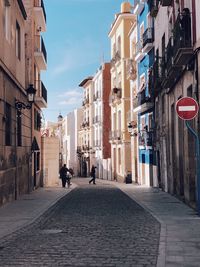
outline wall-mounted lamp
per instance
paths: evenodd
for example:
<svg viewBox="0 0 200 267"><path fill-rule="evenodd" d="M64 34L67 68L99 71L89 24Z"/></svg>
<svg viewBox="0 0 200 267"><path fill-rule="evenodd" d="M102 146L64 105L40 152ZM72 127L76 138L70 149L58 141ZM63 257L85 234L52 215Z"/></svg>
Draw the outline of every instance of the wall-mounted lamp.
<svg viewBox="0 0 200 267"><path fill-rule="evenodd" d="M33 86L33 84L30 84L26 91L27 93L27 95L28 103L26 104L20 101L16 100L15 104L15 108L19 111L21 111L23 109L31 109L32 103L33 103L35 98L36 90Z"/></svg>
<svg viewBox="0 0 200 267"><path fill-rule="evenodd" d="M128 126L128 132L131 133L133 128L133 127L131 123L129 123Z"/></svg>

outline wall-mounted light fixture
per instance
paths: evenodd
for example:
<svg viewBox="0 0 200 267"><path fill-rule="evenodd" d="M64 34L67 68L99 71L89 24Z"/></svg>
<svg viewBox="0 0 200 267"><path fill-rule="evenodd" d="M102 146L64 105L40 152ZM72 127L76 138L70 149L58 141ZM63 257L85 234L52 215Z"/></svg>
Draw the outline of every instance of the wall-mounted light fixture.
<svg viewBox="0 0 200 267"><path fill-rule="evenodd" d="M33 103L35 98L36 90L33 86L33 84L30 84L26 91L27 93L27 97L28 103L26 104L20 101L16 100L15 104L15 108L19 111L21 111L23 109L31 109L32 103Z"/></svg>

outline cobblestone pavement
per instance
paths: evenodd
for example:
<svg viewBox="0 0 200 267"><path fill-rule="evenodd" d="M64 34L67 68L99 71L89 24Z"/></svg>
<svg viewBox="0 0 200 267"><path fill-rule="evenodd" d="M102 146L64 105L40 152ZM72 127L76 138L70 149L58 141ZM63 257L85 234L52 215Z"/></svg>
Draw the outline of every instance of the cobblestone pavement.
<svg viewBox="0 0 200 267"><path fill-rule="evenodd" d="M11 237L0 244L0 266L82 266L86 267L93 266L115 266L124 267L129 266L133 267L138 266L156 266L158 252L160 225L151 215L118 189L111 185L102 184L100 185L87 185L77 180L78 187L68 194L41 217L33 224L17 232Z"/></svg>

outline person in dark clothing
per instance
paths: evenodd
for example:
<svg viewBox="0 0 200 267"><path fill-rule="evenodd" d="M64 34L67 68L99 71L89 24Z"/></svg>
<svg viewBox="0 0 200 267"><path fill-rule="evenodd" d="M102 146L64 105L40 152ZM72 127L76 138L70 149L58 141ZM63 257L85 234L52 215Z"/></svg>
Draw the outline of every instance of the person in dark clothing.
<svg viewBox="0 0 200 267"><path fill-rule="evenodd" d="M91 176L93 178L89 181L89 185L92 181L94 185L95 183L96 185L95 181L95 177L96 179L95 174L95 169L98 168L93 165L92 166L91 171Z"/></svg>
<svg viewBox="0 0 200 267"><path fill-rule="evenodd" d="M60 177L62 180L62 186L64 189L66 185L67 175L68 170L69 171L67 167L66 168L66 164L64 164L61 168L59 174L60 172Z"/></svg>

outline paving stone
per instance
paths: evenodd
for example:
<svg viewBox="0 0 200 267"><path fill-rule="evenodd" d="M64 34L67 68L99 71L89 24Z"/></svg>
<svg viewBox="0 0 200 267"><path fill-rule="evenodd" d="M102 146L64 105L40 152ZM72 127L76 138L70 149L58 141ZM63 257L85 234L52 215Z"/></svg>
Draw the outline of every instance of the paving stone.
<svg viewBox="0 0 200 267"><path fill-rule="evenodd" d="M113 186L98 185L95 187L82 184L67 195L49 210L33 224L18 231L1 245L5 248L0 250L0 266L32 266L85 266L83 267L96 266L111 267L156 266L158 251L160 228L159 222L141 207L118 189Z"/></svg>

